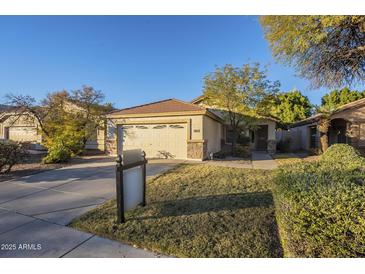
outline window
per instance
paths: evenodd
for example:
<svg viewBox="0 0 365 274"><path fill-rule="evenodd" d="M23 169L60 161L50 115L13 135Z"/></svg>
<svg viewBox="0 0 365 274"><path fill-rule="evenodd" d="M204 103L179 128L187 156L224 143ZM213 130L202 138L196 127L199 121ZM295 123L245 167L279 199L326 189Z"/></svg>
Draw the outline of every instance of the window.
<svg viewBox="0 0 365 274"><path fill-rule="evenodd" d="M312 126L314 127L310 127L310 148L317 148L317 130L316 126Z"/></svg>
<svg viewBox="0 0 365 274"><path fill-rule="evenodd" d="M136 126L137 129L148 129L148 127L146 126Z"/></svg>
<svg viewBox="0 0 365 274"><path fill-rule="evenodd" d="M227 129L226 132L226 143L232 143L233 141L233 130L231 129Z"/></svg>
<svg viewBox="0 0 365 274"><path fill-rule="evenodd" d="M171 125L168 127L177 129L180 128L185 128L183 126L179 125Z"/></svg>
<svg viewBox="0 0 365 274"><path fill-rule="evenodd" d="M166 125L157 125L152 128L154 129L161 129L166 128Z"/></svg>

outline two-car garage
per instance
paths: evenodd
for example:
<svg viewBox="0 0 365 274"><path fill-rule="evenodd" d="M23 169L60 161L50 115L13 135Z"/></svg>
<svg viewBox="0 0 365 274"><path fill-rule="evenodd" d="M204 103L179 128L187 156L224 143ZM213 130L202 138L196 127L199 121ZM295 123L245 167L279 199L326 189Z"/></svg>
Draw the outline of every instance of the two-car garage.
<svg viewBox="0 0 365 274"><path fill-rule="evenodd" d="M187 159L187 124L179 123L181 124L170 124L138 124L118 125L118 152L124 150L135 149L139 148L145 151L147 158L166 158Z"/></svg>
<svg viewBox="0 0 365 274"><path fill-rule="evenodd" d="M158 158L187 159L202 160L207 158L210 154L221 150L221 139L222 119L202 106L197 105L174 99L169 99L148 104L133 107L115 111L108 114L108 126L106 140L106 149L112 155L121 154L122 151L133 149L141 149L145 151L147 158Z"/></svg>

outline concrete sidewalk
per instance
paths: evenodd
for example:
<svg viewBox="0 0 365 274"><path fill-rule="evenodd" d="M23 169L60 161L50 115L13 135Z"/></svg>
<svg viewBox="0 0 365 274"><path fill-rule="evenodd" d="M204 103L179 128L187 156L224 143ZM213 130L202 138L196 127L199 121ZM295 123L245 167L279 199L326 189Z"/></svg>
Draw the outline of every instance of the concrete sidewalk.
<svg viewBox="0 0 365 274"><path fill-rule="evenodd" d="M278 167L276 162L267 152L263 151L252 151L251 160L251 161L243 159L231 157L223 160L216 159L212 161L207 161L201 163L205 164L219 166L238 168L259 169L263 169L270 170L274 169Z"/></svg>
<svg viewBox="0 0 365 274"><path fill-rule="evenodd" d="M276 162L267 152L261 151L252 151L252 167L255 169L266 169L271 170L277 168L278 166Z"/></svg>
<svg viewBox="0 0 365 274"><path fill-rule="evenodd" d="M76 230L66 226L71 220L83 214L110 199L115 197L115 163L112 159L110 162L97 162L76 165L36 174L18 179L0 183L0 257L6 257L10 258L17 257L108 257L160 257L160 255ZM162 162L147 164L147 176L154 176L174 167L177 163Z"/></svg>

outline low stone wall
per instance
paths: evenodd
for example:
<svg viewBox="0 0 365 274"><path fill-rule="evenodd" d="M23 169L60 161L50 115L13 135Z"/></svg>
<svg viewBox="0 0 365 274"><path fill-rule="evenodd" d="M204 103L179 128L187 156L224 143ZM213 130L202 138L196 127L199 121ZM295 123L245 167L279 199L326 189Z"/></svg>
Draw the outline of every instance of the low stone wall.
<svg viewBox="0 0 365 274"><path fill-rule="evenodd" d="M187 148L187 158L192 159L196 159L203 160L208 157L207 152L207 141L205 140L190 140L192 141L188 141Z"/></svg>

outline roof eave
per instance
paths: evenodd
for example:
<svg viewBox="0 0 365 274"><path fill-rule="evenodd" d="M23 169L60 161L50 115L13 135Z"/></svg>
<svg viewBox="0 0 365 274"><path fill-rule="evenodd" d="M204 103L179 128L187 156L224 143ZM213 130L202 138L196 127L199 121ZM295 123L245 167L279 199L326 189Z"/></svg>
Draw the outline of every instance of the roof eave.
<svg viewBox="0 0 365 274"><path fill-rule="evenodd" d="M196 115L200 115L205 114L206 111L204 110L199 110L195 111L187 111L167 112L163 112L147 113L127 114L123 114L113 113L107 114L107 118L117 118L121 119L126 118L139 118L154 117L173 116L183 116Z"/></svg>

